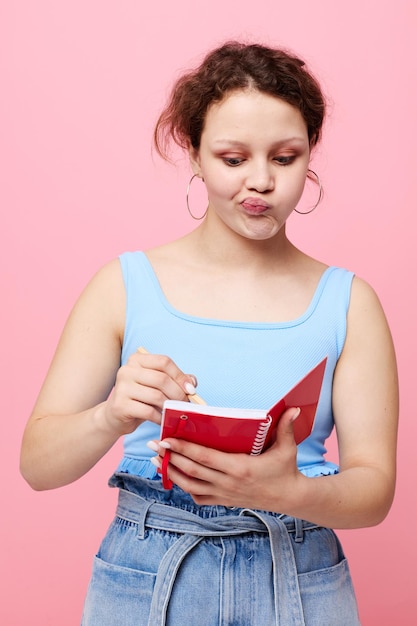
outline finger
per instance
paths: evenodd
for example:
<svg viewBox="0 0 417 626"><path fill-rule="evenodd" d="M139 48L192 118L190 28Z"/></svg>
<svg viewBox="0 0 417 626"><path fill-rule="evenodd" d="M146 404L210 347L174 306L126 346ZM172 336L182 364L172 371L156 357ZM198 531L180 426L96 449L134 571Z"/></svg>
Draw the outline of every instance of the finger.
<svg viewBox="0 0 417 626"><path fill-rule="evenodd" d="M299 417L301 410L297 407L293 407L286 410L282 415L278 423L276 439L274 445L283 444L287 442L293 445L295 444L294 437L294 433L293 424L295 420Z"/></svg>
<svg viewBox="0 0 417 626"><path fill-rule="evenodd" d="M177 389L175 395L168 395L167 397L171 399L185 399L184 395L194 395L196 391L197 380L195 376L183 372L168 356L164 355L150 354L142 347L138 348L136 355L139 355L139 363L144 367L160 373L173 381L179 387L181 391ZM177 396L179 392L181 396Z"/></svg>
<svg viewBox="0 0 417 626"><path fill-rule="evenodd" d="M170 385L159 372L155 372L141 368L135 367L130 364L120 368L117 375L115 388L113 392L113 403L118 404L125 399L157 407L160 413L164 402L168 397L170 392L174 393L176 388L174 382Z"/></svg>
<svg viewBox="0 0 417 626"><path fill-rule="evenodd" d="M170 481L178 486L184 491L195 497L196 495L201 496L212 494L216 491L216 483L212 482L209 476L209 480L202 479L198 476L194 476L185 472L173 464L171 458L167 468L167 476Z"/></svg>
<svg viewBox="0 0 417 626"><path fill-rule="evenodd" d="M160 425L162 417L162 410L158 403L158 399L152 395L152 391L145 388L140 388L140 394L137 390L138 386L131 384L132 390L130 390L126 387L115 389L108 403L110 414L118 420L122 422L128 422L132 420L150 421ZM139 426L136 423L135 427Z"/></svg>
<svg viewBox="0 0 417 626"><path fill-rule="evenodd" d="M194 387L197 388L198 384L198 381L195 375L191 374L188 374L188 375L191 380Z"/></svg>
<svg viewBox="0 0 417 626"><path fill-rule="evenodd" d="M146 351L143 347L139 347L137 353L145 355L145 360L146 366L159 371L168 375L188 394L196 393L197 380L196 377L190 374L185 374L167 355L162 355L152 354Z"/></svg>
<svg viewBox="0 0 417 626"><path fill-rule="evenodd" d="M176 373L173 368L165 367L163 358L148 360L145 362L135 356L128 360L126 368L126 374L138 385L142 386L150 391L153 390L156 392L151 398L147 397L145 401L149 401L158 406L162 407L163 403L166 399L186 400L186 393L182 386L172 377ZM142 395L143 389L138 389L137 393Z"/></svg>
<svg viewBox="0 0 417 626"><path fill-rule="evenodd" d="M214 478L221 474L213 470L204 468L180 455L176 454L173 459L170 451L169 462L167 468L167 478L187 491L200 494L207 493L211 493L212 490L211 485ZM158 454L150 459L151 463L156 467L159 472L163 471L164 458L167 458L163 450L161 455ZM153 451L157 453L160 449L157 441L148 441L147 446ZM177 460L177 465L174 464Z"/></svg>
<svg viewBox="0 0 417 626"><path fill-rule="evenodd" d="M173 464L183 471L204 480L210 480L209 472L204 470L212 470L219 473L233 475L235 468L240 466L247 457L245 454L227 453L215 449L179 439L168 438L158 442L161 449L159 454L163 454L163 449L169 449L171 452L171 459ZM194 465L198 466L203 469L197 469Z"/></svg>
<svg viewBox="0 0 417 626"><path fill-rule="evenodd" d="M157 467L161 467L163 459L167 450L170 452L170 465L172 468L176 468L183 474L185 474L190 477L194 477L200 480L209 481L214 478L215 475L220 473L214 469L206 467L178 453L176 453L170 448L168 448L165 441L163 446L158 440L151 440L146 443L148 448L157 454L157 456L151 458L152 463Z"/></svg>

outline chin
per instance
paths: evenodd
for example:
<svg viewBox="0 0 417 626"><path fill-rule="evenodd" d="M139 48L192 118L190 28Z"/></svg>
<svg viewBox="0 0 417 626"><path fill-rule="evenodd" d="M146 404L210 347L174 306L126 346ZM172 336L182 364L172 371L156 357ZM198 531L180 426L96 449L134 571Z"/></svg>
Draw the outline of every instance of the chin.
<svg viewBox="0 0 417 626"><path fill-rule="evenodd" d="M283 231L283 226L275 226L277 227L266 229L260 229L257 231L251 230L247 230L244 236L249 239L256 241L267 241L272 240L278 237Z"/></svg>

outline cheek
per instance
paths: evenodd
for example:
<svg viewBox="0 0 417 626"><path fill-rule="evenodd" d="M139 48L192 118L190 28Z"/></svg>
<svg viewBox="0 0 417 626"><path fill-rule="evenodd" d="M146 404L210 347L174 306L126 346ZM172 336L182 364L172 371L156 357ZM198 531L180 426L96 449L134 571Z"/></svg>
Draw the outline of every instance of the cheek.
<svg viewBox="0 0 417 626"><path fill-rule="evenodd" d="M294 199L298 201L301 197L304 191L305 186L306 182L307 170L306 168L300 168L300 170L294 173L290 180L288 180L288 194Z"/></svg>
<svg viewBox="0 0 417 626"><path fill-rule="evenodd" d="M294 199L298 202L303 194L305 186L305 179L301 179L298 184L295 186L293 194Z"/></svg>
<svg viewBox="0 0 417 626"><path fill-rule="evenodd" d="M241 188L242 184L237 176L226 175L221 172L216 175L212 176L209 180L205 180L209 197L227 200L234 197L235 194L238 193Z"/></svg>

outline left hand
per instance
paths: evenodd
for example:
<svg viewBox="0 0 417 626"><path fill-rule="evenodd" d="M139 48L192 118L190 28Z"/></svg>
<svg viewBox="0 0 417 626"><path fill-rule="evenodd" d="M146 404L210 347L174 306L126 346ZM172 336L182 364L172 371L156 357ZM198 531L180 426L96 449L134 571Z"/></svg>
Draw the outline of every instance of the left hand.
<svg viewBox="0 0 417 626"><path fill-rule="evenodd" d="M200 505L217 505L245 507L281 512L290 494L293 499L296 489L296 484L300 476L296 463L297 449L294 439L293 426L294 416L298 416L298 409L291 408L284 413L278 424L276 440L270 448L259 456L251 456L244 454L223 452L178 439L170 438L158 443L152 442L151 448L158 452L159 456L155 458L155 465L161 464L166 449L170 449L171 453L168 474L169 478L182 489L190 494L195 502Z"/></svg>

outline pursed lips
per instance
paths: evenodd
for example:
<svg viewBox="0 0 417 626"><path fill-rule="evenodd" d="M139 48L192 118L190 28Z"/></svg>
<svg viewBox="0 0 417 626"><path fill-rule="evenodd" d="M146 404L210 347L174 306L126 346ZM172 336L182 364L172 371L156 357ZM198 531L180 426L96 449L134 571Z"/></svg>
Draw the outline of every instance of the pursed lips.
<svg viewBox="0 0 417 626"><path fill-rule="evenodd" d="M241 203L242 207L244 208L246 212L253 214L260 214L266 211L272 207L262 200L257 198L245 198Z"/></svg>

